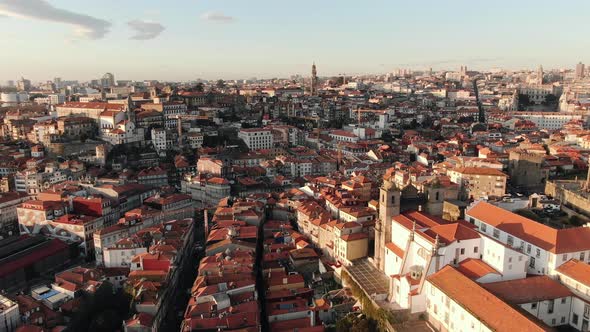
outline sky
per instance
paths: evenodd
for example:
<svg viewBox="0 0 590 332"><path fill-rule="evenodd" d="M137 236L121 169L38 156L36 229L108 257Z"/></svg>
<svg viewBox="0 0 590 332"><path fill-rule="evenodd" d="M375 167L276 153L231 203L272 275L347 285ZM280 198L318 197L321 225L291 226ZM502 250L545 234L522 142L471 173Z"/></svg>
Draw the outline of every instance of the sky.
<svg viewBox="0 0 590 332"><path fill-rule="evenodd" d="M510 69L533 68L573 68L579 61L590 62L590 21L587 17L590 7L589 0L565 0L561 2L541 0L480 1L466 0L300 0L296 1L264 0L0 0L0 81L15 80L23 76L34 81L42 81L60 77L65 80L86 80L99 78L106 72L113 72L116 79L144 80L149 79L181 81L199 79L222 79L287 77L297 74L309 76L312 62L316 63L319 76L350 75L391 72L397 68L457 70L462 64L474 69L506 68Z"/></svg>

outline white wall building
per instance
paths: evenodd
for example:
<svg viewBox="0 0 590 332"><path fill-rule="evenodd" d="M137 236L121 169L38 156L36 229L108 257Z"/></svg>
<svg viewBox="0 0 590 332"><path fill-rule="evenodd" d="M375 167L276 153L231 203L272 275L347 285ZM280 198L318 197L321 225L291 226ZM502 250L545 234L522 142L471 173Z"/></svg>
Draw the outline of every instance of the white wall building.
<svg viewBox="0 0 590 332"><path fill-rule="evenodd" d="M243 140L249 149L269 149L273 148L273 137L271 129L254 128L249 129L241 129L238 134L238 137Z"/></svg>
<svg viewBox="0 0 590 332"><path fill-rule="evenodd" d="M11 332L15 331L20 324L20 317L18 303L15 302L0 294L0 332Z"/></svg>
<svg viewBox="0 0 590 332"><path fill-rule="evenodd" d="M472 205L465 213L467 220L477 226L479 232L523 253L528 256L527 274L541 275L545 274L554 275L555 269L573 257L582 261L587 261L590 256L590 227L583 227L560 229L555 229L498 207L486 202L480 201Z"/></svg>

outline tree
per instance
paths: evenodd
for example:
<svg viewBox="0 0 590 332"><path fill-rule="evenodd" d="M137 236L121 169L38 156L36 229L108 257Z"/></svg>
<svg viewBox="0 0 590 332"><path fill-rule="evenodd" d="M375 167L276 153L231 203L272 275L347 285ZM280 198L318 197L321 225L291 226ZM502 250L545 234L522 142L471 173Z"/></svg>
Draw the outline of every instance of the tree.
<svg viewBox="0 0 590 332"><path fill-rule="evenodd" d="M203 92L204 90L204 84L200 82L199 83L198 82L194 88L195 91L198 92Z"/></svg>
<svg viewBox="0 0 590 332"><path fill-rule="evenodd" d="M551 104L556 103L558 99L554 94L549 94L545 96L545 99L544 104L548 105Z"/></svg>
<svg viewBox="0 0 590 332"><path fill-rule="evenodd" d="M67 332L72 331L94 331L98 332L107 331L115 331L120 330L121 322L128 318L131 300L130 295L121 290L115 291L112 285L108 282L103 282L97 290L93 294L89 293L84 294L80 305L76 314L72 319L66 329Z"/></svg>
<svg viewBox="0 0 590 332"><path fill-rule="evenodd" d="M567 223L568 223L573 226L581 226L586 223L585 222L582 218L577 215L572 215L569 219Z"/></svg>
<svg viewBox="0 0 590 332"><path fill-rule="evenodd" d="M519 94L518 97L518 106L520 110L524 110L525 109L532 104L531 103L529 96L525 94Z"/></svg>
<svg viewBox="0 0 590 332"><path fill-rule="evenodd" d="M225 88L226 85L224 80L220 79L219 79L216 84L216 86L218 89L222 89Z"/></svg>
<svg viewBox="0 0 590 332"><path fill-rule="evenodd" d="M537 221L539 221L539 217L533 212L529 210L525 209L518 209L513 212L524 217L530 219Z"/></svg>

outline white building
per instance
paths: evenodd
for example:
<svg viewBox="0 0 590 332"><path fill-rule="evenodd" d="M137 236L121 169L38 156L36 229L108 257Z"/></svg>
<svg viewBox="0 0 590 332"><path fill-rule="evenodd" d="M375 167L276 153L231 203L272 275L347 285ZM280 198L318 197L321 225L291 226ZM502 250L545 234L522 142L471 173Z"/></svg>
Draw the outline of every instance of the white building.
<svg viewBox="0 0 590 332"><path fill-rule="evenodd" d="M588 118L587 114L583 112L519 112L517 113L513 113L512 115L519 118L533 122L539 129L558 130L562 128L565 124L573 120L581 120L587 122Z"/></svg>
<svg viewBox="0 0 590 332"><path fill-rule="evenodd" d="M254 128L249 129L241 129L238 134L238 137L244 141L248 148L252 150L259 149L269 149L273 148L273 137L271 129Z"/></svg>
<svg viewBox="0 0 590 332"><path fill-rule="evenodd" d="M18 303L15 302L0 294L0 332L11 332L15 331L20 324L20 317Z"/></svg>
<svg viewBox="0 0 590 332"><path fill-rule="evenodd" d="M555 269L570 259L575 258L586 262L590 256L590 227L582 227L562 229L555 229L498 207L486 202L480 201L472 205L465 213L465 218L476 226L479 232L523 253L528 256L528 262L527 273L535 275L555 275Z"/></svg>
<svg viewBox="0 0 590 332"><path fill-rule="evenodd" d="M569 325L574 327L579 330L585 332L590 330L589 326L590 316L590 266L583 261L575 259L571 259L556 269L556 274L559 281L571 290L574 295L572 299L570 316L569 317Z"/></svg>
<svg viewBox="0 0 590 332"><path fill-rule="evenodd" d="M45 97L39 97L34 99L34 102L38 104L43 104L54 105L61 104L65 102L65 95L61 94L50 94Z"/></svg>
<svg viewBox="0 0 590 332"><path fill-rule="evenodd" d="M427 294L426 309L429 322L439 331L527 331L549 331L548 327L531 317L516 309L485 289L480 285L464 275L452 266L447 266L426 279L423 293Z"/></svg>
<svg viewBox="0 0 590 332"><path fill-rule="evenodd" d="M425 294L421 290L425 277L432 274L447 265L458 266L462 271L470 272L478 279L485 281L511 280L525 277L526 256L480 234L464 222L458 222L450 223L438 218L419 212L409 212L393 217L391 229L391 239L385 246L385 258L384 271L387 276L391 276L390 293L389 297L390 301L398 303L402 308L409 308L413 312L420 312L425 310ZM480 275L481 271L487 271Z"/></svg>
<svg viewBox="0 0 590 332"><path fill-rule="evenodd" d="M174 141L172 135L167 130L160 128L154 128L151 132L152 143L155 149L160 156L165 155L167 150L172 148Z"/></svg>
<svg viewBox="0 0 590 332"><path fill-rule="evenodd" d="M536 276L521 279L484 284L483 287L509 304L520 308L544 323L549 326L553 327L570 324L570 313L572 306L572 302L575 298L571 291L565 286L547 276Z"/></svg>
<svg viewBox="0 0 590 332"><path fill-rule="evenodd" d="M140 243L136 243L130 238L123 238L115 243L115 244L105 248L102 253L103 255L104 266L108 268L118 267L129 268L132 260L134 256L143 253L147 252L146 247L142 247Z"/></svg>

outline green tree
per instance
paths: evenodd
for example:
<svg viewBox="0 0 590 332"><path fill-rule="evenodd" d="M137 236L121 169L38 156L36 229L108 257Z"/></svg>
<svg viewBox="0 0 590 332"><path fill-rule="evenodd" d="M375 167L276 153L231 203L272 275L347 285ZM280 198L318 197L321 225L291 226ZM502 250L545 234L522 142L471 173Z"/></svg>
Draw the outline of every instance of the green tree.
<svg viewBox="0 0 590 332"><path fill-rule="evenodd" d="M204 90L204 84L200 82L195 85L194 90L197 92L203 92Z"/></svg>
<svg viewBox="0 0 590 332"><path fill-rule="evenodd" d="M518 209L513 212L524 217L530 219L537 221L539 221L539 217L533 212L529 210L525 209Z"/></svg>
<svg viewBox="0 0 590 332"><path fill-rule="evenodd" d="M216 82L216 86L218 89L222 89L225 88L226 84L224 80L220 79Z"/></svg>
<svg viewBox="0 0 590 332"><path fill-rule="evenodd" d="M518 104L519 110L523 110L527 108L527 107L531 105L531 102L529 96L525 94L519 94L518 97Z"/></svg>
<svg viewBox="0 0 590 332"><path fill-rule="evenodd" d="M558 100L557 96L556 96L553 94L549 94L545 96L545 99L544 104L548 105L549 104L553 104L557 102Z"/></svg>

